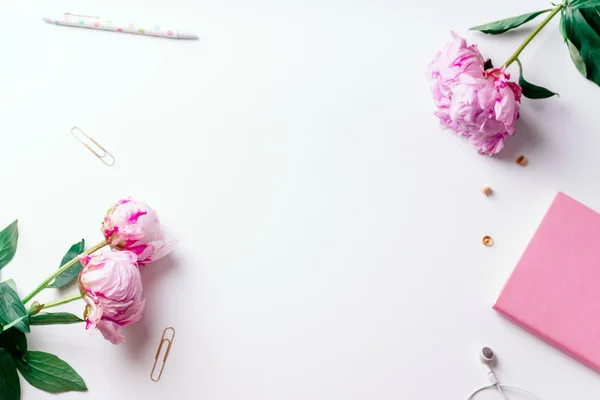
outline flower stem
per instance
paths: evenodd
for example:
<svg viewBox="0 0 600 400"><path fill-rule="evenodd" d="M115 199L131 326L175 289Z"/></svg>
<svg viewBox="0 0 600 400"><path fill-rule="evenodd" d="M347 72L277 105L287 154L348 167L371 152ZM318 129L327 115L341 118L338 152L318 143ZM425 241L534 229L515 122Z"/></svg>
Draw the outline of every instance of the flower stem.
<svg viewBox="0 0 600 400"><path fill-rule="evenodd" d="M74 265L79 261L77 256L71 260L63 265L55 272L46 279L33 291L22 300L25 305L28 302L36 295L48 286L55 278ZM90 254L98 250L107 245L107 242L104 240L99 243L91 247L81 254Z"/></svg>
<svg viewBox="0 0 600 400"><path fill-rule="evenodd" d="M514 62L525 48L533 39L548 23L561 9L565 7L564 1L563 3L554 8L552 11L540 24L525 40L517 49L509 59L505 62L504 66L507 67Z"/></svg>
<svg viewBox="0 0 600 400"><path fill-rule="evenodd" d="M42 310L45 309L54 307L74 301L78 300L82 298L82 296L83 295L79 294L74 296L62 299L44 304L43 305Z"/></svg>

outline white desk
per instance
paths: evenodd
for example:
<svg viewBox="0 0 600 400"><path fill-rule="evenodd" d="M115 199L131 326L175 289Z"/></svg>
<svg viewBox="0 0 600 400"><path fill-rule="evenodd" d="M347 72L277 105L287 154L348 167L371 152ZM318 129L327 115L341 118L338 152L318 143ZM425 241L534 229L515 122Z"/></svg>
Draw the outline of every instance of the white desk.
<svg viewBox="0 0 600 400"><path fill-rule="evenodd" d="M29 347L54 353L69 362L86 380L90 392L61 395L58 399L201 399L206 400L461 399L487 379L476 357L481 344L492 346L501 358L497 376L507 383L524 386L545 400L588 399L600 391L600 376L495 314L492 304L557 190L562 190L600 211L600 133L597 127L599 88L579 76L553 22L522 55L528 80L561 93L561 98L538 101L524 100L517 135L498 158L479 157L466 141L438 128L425 67L453 29L464 35L469 26L546 7L548 2L509 0L499 3L472 0L415 2L401 1L289 1L105 0L36 0L3 7L0 28L3 53L0 68L0 167L2 178L0 226L19 218L21 235L17 257L1 274L1 279L14 278L24 295L53 270L68 247L83 236L91 244L102 239L98 228L106 208L119 197L131 195L152 205L179 246L172 256L143 270L147 307L142 322L123 330L129 342L114 347L97 332L89 337L80 326L34 327ZM68 11L171 23L198 32L201 41L178 41L51 26L41 21L43 14ZM516 32L500 38L468 33L485 55L502 64L524 37ZM153 384L148 376L161 332L169 324L178 331L162 380ZM69 135L69 129L77 124L116 155L116 165L108 169ZM23 400L56 399L23 383ZM526 169L513 163L519 153L531 159ZM480 244L483 235L491 235L497 244L489 249ZM478 190L487 183L496 191L488 200ZM80 313L84 307L80 303L67 305L64 310ZM43 299L59 297L46 290Z"/></svg>

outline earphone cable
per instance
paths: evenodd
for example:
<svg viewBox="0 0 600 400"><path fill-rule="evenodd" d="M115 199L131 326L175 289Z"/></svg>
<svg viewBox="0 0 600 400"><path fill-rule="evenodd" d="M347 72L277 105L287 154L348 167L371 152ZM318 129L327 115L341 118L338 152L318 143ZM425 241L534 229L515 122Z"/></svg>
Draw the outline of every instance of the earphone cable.
<svg viewBox="0 0 600 400"><path fill-rule="evenodd" d="M476 395L486 390L491 389L498 388L503 395L505 399L509 399L508 398L502 389L507 389L523 393L531 396L533 400L542 400L538 396L524 389L514 386L502 384L496 385L488 385L480 388L476 390L468 396L466 400L473 400Z"/></svg>

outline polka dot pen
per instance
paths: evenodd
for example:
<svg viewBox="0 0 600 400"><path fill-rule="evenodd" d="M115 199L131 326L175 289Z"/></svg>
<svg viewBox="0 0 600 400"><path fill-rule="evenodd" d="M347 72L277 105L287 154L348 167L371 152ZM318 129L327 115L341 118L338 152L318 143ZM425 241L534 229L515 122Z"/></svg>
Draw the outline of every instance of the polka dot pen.
<svg viewBox="0 0 600 400"><path fill-rule="evenodd" d="M50 24L101 30L117 32L118 33L128 33L153 36L175 39L198 39L197 35L183 30L173 29L160 25L139 25L132 23L113 22L113 20L90 16L86 16L68 13L65 13L56 18L45 17L43 20Z"/></svg>

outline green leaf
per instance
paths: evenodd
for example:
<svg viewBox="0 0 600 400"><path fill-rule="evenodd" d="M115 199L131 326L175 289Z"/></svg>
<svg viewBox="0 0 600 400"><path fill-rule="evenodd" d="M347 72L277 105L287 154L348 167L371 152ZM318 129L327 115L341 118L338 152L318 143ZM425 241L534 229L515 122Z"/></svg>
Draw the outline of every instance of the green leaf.
<svg viewBox="0 0 600 400"><path fill-rule="evenodd" d="M519 85L521 86L523 95L528 98L533 99L542 99L551 97L558 94L551 91L543 87L530 83L524 79L523 75L523 71L521 62L517 59L517 63L519 67L520 76L519 81Z"/></svg>
<svg viewBox="0 0 600 400"><path fill-rule="evenodd" d="M572 1L567 3L567 7L569 7L572 9L582 9L596 7L600 6L600 0L574 0Z"/></svg>
<svg viewBox="0 0 600 400"><path fill-rule="evenodd" d="M561 13L561 18L559 24L559 30L561 34L566 43L567 39L566 26L564 15L564 8Z"/></svg>
<svg viewBox="0 0 600 400"><path fill-rule="evenodd" d="M4 326L2 326L2 331L4 331L8 330L14 326L18 323L24 318L27 316L21 316L8 324Z"/></svg>
<svg viewBox="0 0 600 400"><path fill-rule="evenodd" d="M4 282L12 288L15 292L17 291L17 287L15 281L13 279L9 279L5 281Z"/></svg>
<svg viewBox="0 0 600 400"><path fill-rule="evenodd" d="M500 34L520 26L530 21L540 15L551 11L551 9L546 9L505 19L492 22L486 24L480 25L470 28L472 30L480 31L487 34Z"/></svg>
<svg viewBox="0 0 600 400"><path fill-rule="evenodd" d="M600 7L583 7L583 2L572 3L581 6L577 8L567 6L562 10L561 23L564 27L565 40L567 44L572 59L578 70L588 79L600 85Z"/></svg>
<svg viewBox="0 0 600 400"><path fill-rule="evenodd" d="M15 329L11 329L6 331L5 331L0 334L0 347L5 349L15 358L21 358L27 350L27 340L25 334Z"/></svg>
<svg viewBox="0 0 600 400"><path fill-rule="evenodd" d="M0 348L0 398L3 400L20 400L21 394L20 383L15 362L9 353L4 349Z"/></svg>
<svg viewBox="0 0 600 400"><path fill-rule="evenodd" d="M587 76L586 66L579 52L575 46L571 41L567 39L567 43L569 51L571 58L577 69L584 77L588 77Z"/></svg>
<svg viewBox="0 0 600 400"><path fill-rule="evenodd" d="M27 316L27 312L23 303L16 292L8 283L2 282L0 285L0 324L6 326L22 316ZM30 331L28 318L24 318L14 325L15 329L28 334Z"/></svg>
<svg viewBox="0 0 600 400"><path fill-rule="evenodd" d="M0 269L6 266L13 258L16 252L18 239L18 220L16 220L0 232Z"/></svg>
<svg viewBox="0 0 600 400"><path fill-rule="evenodd" d="M15 360L19 371L26 381L37 388L52 393L57 393L71 391L83 391L87 390L86 384L79 374L67 363L56 356L48 353L36 351L27 351L22 359Z"/></svg>
<svg viewBox="0 0 600 400"><path fill-rule="evenodd" d="M60 288L70 283L76 279L82 267L81 263L78 262L58 276L55 281L46 287L53 288ZM59 267L65 264L85 251L85 241L83 238L81 241L71 246L67 253L62 259L61 263Z"/></svg>
<svg viewBox="0 0 600 400"><path fill-rule="evenodd" d="M64 312L59 312L55 313L42 313L35 315L29 317L30 325L40 325L63 324L71 324L76 323L83 322L83 320L77 316L73 314Z"/></svg>

